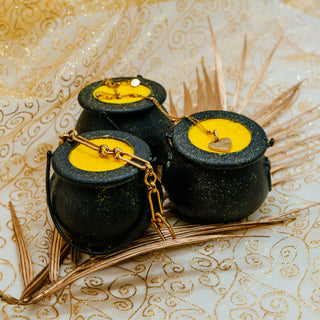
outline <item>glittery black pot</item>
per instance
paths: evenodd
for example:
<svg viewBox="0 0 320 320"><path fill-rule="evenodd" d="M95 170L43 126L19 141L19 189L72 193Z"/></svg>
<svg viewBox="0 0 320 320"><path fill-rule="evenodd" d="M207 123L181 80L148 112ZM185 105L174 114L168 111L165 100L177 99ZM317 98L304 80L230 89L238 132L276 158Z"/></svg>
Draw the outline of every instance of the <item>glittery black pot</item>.
<svg viewBox="0 0 320 320"><path fill-rule="evenodd" d="M172 123L157 107L153 102L147 99L142 99L136 102L120 104L108 103L96 99L93 94L94 90L103 85L103 81L98 81L87 86L80 91L78 98L79 103L84 109L79 118L75 129L80 133L96 130L106 129L109 130L119 130L131 133L145 141L149 146L154 157L157 157L160 161L165 159L168 150L168 146L166 140L166 133L170 131L173 127ZM112 78L114 82L129 80L138 78L142 84L148 87L151 91L149 97L153 97L161 104L166 100L166 90L158 83L139 76L134 78L130 77Z"/></svg>
<svg viewBox="0 0 320 320"><path fill-rule="evenodd" d="M172 135L172 150L169 154L166 164L163 169L162 181L169 198L181 213L185 217L197 222L206 222L210 223L235 221L247 217L261 206L271 188L270 163L264 154L269 144L265 132L257 123L242 115L226 111L207 111L192 115L199 120L204 120L214 118L220 118L229 119L241 123L251 132L251 141L247 147L237 152L229 153L213 153L202 150L193 145L188 138L188 131L193 124L187 119L182 120L175 128Z"/></svg>
<svg viewBox="0 0 320 320"><path fill-rule="evenodd" d="M123 246L139 234L145 229L148 213L147 187L144 182L144 171L127 164L117 169L101 172L85 171L77 168L70 163L69 156L71 150L79 144L75 142L65 142L57 148L52 157L52 165L54 172L50 182L47 181L47 187L52 189L46 192L50 199L48 203L52 218L58 230L66 240L70 240L75 247L81 251L92 254L99 254L112 252ZM151 155L150 149L144 141L130 134L116 131L95 131L81 135L88 139L103 137L108 137L122 140L128 143L133 147L135 155L144 159L149 160Z"/></svg>

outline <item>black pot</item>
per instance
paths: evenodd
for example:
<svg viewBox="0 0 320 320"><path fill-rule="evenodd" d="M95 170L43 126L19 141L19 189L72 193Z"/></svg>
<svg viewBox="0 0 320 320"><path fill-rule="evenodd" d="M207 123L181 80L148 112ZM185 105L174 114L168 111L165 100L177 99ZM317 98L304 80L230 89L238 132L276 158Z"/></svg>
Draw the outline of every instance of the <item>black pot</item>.
<svg viewBox="0 0 320 320"><path fill-rule="evenodd" d="M162 181L169 198L181 213L185 217L197 222L207 222L211 223L228 222L245 218L258 209L264 201L271 188L270 161L263 155L270 144L263 129L257 123L242 115L226 111L207 111L194 114L194 118L201 121L215 118L228 119L241 124L247 128L251 135L251 142L243 149L236 152L217 153L205 151L192 144L188 136L189 129L194 125L190 120L185 119L178 123L171 136L172 148L163 171Z"/></svg>
<svg viewBox="0 0 320 320"><path fill-rule="evenodd" d="M105 81L98 81L87 86L80 91L78 98L80 104L84 110L82 112L77 122L75 129L80 133L96 130L106 129L109 130L118 130L131 133L145 141L149 146L154 157L157 157L160 161L164 159L168 151L168 147L166 141L166 133L170 131L173 127L172 121L163 113L167 113L163 107L161 112L152 100L144 99L134 102L121 104L115 103L110 103L98 100L94 95L94 91L103 85ZM112 78L115 83L134 79L139 79L140 83L152 90L148 97L153 97L161 104L166 100L166 90L158 83L139 76L135 78L131 77Z"/></svg>
<svg viewBox="0 0 320 320"><path fill-rule="evenodd" d="M70 243L79 250L91 254L101 254L113 252L126 244L146 228L148 210L147 188L144 182L144 171L129 164L124 165L114 170L98 172L81 170L70 163L69 156L72 150L79 143L66 141L55 150L52 157L52 165L54 172L49 182L50 161L47 167L47 199L52 219L61 235ZM135 155L146 160L150 159L151 155L150 149L144 141L130 134L117 131L95 131L81 135L88 139L103 137L113 138L124 141L133 147Z"/></svg>

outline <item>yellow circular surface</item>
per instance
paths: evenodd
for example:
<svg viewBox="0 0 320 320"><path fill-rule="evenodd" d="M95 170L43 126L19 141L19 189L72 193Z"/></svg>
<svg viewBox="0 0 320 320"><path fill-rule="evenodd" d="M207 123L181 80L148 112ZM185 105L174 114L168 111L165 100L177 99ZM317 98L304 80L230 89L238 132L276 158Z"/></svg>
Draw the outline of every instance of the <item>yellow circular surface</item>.
<svg viewBox="0 0 320 320"><path fill-rule="evenodd" d="M120 104L129 103L135 102L143 99L148 96L151 92L150 88L141 84L135 87L131 86L127 81L123 81L116 90L120 94L121 98L116 98L114 89L110 87L103 85L94 90L93 96L100 101L108 103ZM129 97L129 95L135 95L139 95L139 97Z"/></svg>
<svg viewBox="0 0 320 320"><path fill-rule="evenodd" d="M188 134L190 140L193 145L201 149L209 152L220 153L226 153L224 152L220 152L209 149L209 143L214 140L214 136L204 131L201 126L211 131L216 130L218 134L219 139L226 137L231 138L231 148L228 153L236 152L241 150L248 146L251 140L251 134L245 126L238 122L227 119L215 118L217 119L209 119L201 121L200 125L196 124L190 127Z"/></svg>
<svg viewBox="0 0 320 320"><path fill-rule="evenodd" d="M82 144L80 144L70 151L69 160L73 166L79 169L86 171L91 171L98 172L109 171L117 169L121 167L127 163L124 160L116 159L112 155L108 155L105 157L101 157L98 151L92 149ZM123 151L128 153L133 154L134 150L129 144L121 140L116 139L112 138L98 138L94 139L90 139L90 141L100 146L102 144L106 145L111 149L117 147ZM129 159L131 157L125 157Z"/></svg>

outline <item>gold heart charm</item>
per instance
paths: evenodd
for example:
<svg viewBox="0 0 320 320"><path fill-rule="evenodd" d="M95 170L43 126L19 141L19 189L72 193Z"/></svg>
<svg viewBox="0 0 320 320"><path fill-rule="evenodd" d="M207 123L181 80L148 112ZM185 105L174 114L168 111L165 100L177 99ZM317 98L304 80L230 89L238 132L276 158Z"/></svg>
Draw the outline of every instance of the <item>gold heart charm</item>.
<svg viewBox="0 0 320 320"><path fill-rule="evenodd" d="M219 152L229 152L231 148L231 143L232 143L230 138L226 137L225 137L215 141L211 141L208 146L211 150Z"/></svg>

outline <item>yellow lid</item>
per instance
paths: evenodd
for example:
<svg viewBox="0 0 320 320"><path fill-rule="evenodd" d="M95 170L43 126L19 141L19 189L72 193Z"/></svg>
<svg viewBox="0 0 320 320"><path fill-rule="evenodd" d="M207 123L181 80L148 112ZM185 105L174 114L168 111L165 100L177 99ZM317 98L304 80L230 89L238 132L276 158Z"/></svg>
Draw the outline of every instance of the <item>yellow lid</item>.
<svg viewBox="0 0 320 320"><path fill-rule="evenodd" d="M136 86L132 86L130 81L123 81L114 83L118 86L114 89L113 87L104 85L100 86L94 90L93 95L97 100L108 103L121 104L125 104L134 102L139 101L150 95L151 89L148 87L140 83L140 84ZM116 98L116 93L118 93L120 97ZM133 95L137 97L135 97L128 95Z"/></svg>
<svg viewBox="0 0 320 320"><path fill-rule="evenodd" d="M125 165L126 163L124 160L116 159L112 155L108 155L105 157L101 157L98 151L92 149L82 144L78 145L72 149L69 155L69 160L73 166L79 169L86 171L101 172L105 171L109 171L117 169ZM111 149L116 147L127 153L133 154L134 150L131 145L123 141L118 139L110 138L103 137L103 138L90 139L90 141L100 146L102 144L106 145ZM129 159L131 157L124 156Z"/></svg>
<svg viewBox="0 0 320 320"><path fill-rule="evenodd" d="M214 134L209 134L202 129L204 128L213 132L215 129L220 140L226 137L231 140L231 146L228 153L236 152L241 150L248 146L251 140L251 133L245 126L238 122L232 120L220 118L214 118L201 121L199 125L195 124L190 127L188 134L190 140L192 144L198 148L209 152L220 153L226 153L210 149L208 144L214 140Z"/></svg>

